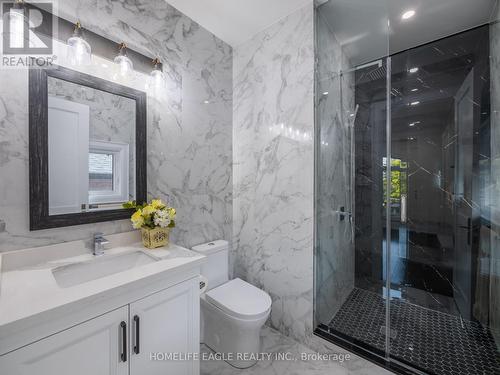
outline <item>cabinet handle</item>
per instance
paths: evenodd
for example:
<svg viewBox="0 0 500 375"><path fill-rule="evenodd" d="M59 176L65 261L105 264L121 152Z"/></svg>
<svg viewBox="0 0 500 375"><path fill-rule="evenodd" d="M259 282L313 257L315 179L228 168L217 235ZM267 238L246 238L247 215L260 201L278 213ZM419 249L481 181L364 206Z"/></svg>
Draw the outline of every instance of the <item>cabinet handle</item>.
<svg viewBox="0 0 500 375"><path fill-rule="evenodd" d="M139 354L140 352L140 319L138 315L135 315L133 318L135 326L135 342L134 349L133 349L135 354Z"/></svg>
<svg viewBox="0 0 500 375"><path fill-rule="evenodd" d="M127 360L127 325L125 321L120 322L120 326L122 330L122 351L120 356L121 360L121 361L126 362Z"/></svg>

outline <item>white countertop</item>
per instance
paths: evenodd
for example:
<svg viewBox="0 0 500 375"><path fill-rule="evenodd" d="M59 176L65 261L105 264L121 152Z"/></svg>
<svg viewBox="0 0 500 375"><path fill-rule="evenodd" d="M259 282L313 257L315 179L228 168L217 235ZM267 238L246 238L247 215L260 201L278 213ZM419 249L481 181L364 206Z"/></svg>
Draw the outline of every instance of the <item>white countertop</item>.
<svg viewBox="0 0 500 375"><path fill-rule="evenodd" d="M205 257L185 248L172 244L167 247L153 250L145 249L141 243L135 243L131 245L122 246L105 251L102 257L141 250L156 259L157 261L67 288L62 288L57 284L51 269L64 265L94 260L95 258L90 252L62 259L55 259L36 265L30 265L16 269L6 269L1 273L0 292L0 331L12 323L73 304L92 296L105 294L109 291L115 291L120 288L126 289L131 287L131 283L161 274L179 272L198 266L205 261Z"/></svg>

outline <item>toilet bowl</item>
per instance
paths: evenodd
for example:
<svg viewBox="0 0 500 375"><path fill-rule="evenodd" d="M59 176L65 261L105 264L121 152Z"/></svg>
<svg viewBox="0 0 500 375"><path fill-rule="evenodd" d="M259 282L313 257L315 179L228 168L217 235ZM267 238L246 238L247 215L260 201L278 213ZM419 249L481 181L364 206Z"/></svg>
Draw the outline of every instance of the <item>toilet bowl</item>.
<svg viewBox="0 0 500 375"><path fill-rule="evenodd" d="M260 289L238 278L228 281L227 266L228 242L220 240L205 244L196 246L192 249L207 256L207 262L202 268L202 274L207 280L207 291L200 296L201 312L201 342L216 352L222 354L225 361L238 368L248 368L256 363L256 354L260 353L260 331L270 314L272 301L269 295Z"/></svg>

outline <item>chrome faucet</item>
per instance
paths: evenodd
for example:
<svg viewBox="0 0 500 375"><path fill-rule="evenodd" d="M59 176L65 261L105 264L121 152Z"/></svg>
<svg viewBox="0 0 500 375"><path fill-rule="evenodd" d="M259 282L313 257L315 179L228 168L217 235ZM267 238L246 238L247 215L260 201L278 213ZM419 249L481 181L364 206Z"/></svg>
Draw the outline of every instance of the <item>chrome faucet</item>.
<svg viewBox="0 0 500 375"><path fill-rule="evenodd" d="M105 237L104 239L103 233L98 232L94 234L94 248L93 255L95 256L99 256L104 254L104 245L108 244L109 242Z"/></svg>

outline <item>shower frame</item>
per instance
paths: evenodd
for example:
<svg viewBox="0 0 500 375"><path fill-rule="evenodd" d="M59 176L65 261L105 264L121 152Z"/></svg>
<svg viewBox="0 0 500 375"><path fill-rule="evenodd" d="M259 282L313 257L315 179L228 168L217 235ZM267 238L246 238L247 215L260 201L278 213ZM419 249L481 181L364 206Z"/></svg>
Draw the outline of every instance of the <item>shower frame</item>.
<svg viewBox="0 0 500 375"><path fill-rule="evenodd" d="M319 186L318 182L320 149L321 144L320 125L317 115L318 104L321 93L319 89L319 62L316 58L315 65L315 84L314 89L315 95L314 130L314 190L315 194L314 203L314 315L313 323L315 335L343 348L396 373L405 375L426 374L424 371L400 361L391 354L391 309L390 305L391 297L391 248L391 232L393 225L391 221L391 200L392 184L390 178L386 178L385 197L387 204L385 210L386 227L385 231L386 253L384 261L387 265L385 271L385 289L383 294L385 299L385 349L381 350L339 332L334 332L323 322L319 321L316 314L317 292L317 256L319 251L318 238L318 208ZM342 79L344 75L369 66L377 64L382 65L385 61L386 67L386 122L385 126L386 136L386 154L387 160L385 171L387 177L391 176L392 168L392 102L391 98L392 82L392 73L391 68L393 56L404 53L417 48L479 28L493 24L489 22L470 29L440 38L421 45L412 47L396 53L387 55L381 58L338 73L341 97L342 124L346 123L342 89L343 85ZM353 123L351 137L351 174L350 179L351 187L351 220L355 219L354 213L355 175L354 125ZM315 32L315 49L318 50L317 32ZM317 14L315 20L315 29L317 29Z"/></svg>

